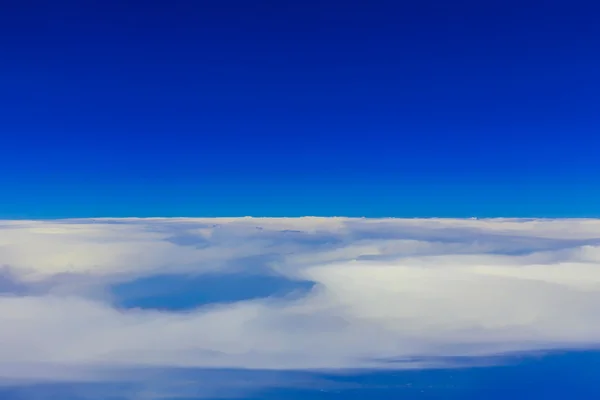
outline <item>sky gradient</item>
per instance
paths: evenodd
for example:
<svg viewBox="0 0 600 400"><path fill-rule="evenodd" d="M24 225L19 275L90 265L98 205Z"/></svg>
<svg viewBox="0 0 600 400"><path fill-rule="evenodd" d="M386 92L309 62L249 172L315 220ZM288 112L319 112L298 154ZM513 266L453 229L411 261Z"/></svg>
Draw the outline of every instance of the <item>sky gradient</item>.
<svg viewBox="0 0 600 400"><path fill-rule="evenodd" d="M97 0L31 1L2 1L0 18L0 397L4 400L271 400L582 399L600 399L600 80L600 6L592 1L387 1Z"/></svg>
<svg viewBox="0 0 600 400"><path fill-rule="evenodd" d="M0 218L27 218L125 216L297 216L305 215L390 216L511 216L600 216L600 164L597 160L600 98L600 27L594 2L374 1L243 2L229 1L87 2L9 2L0 15L2 43L0 95L0 188Z"/></svg>

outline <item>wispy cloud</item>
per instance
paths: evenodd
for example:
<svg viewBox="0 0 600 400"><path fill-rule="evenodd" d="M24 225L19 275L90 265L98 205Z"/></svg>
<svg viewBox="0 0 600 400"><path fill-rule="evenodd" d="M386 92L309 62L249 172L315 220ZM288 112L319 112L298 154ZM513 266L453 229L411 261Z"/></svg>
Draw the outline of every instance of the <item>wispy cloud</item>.
<svg viewBox="0 0 600 400"><path fill-rule="evenodd" d="M495 356L510 352L596 347L600 341L600 220L383 220L328 218L272 219L152 219L24 221L0 221L0 378L7 380L60 380L66 375L73 379L87 380L127 369L152 368L234 368L288 370L368 368L412 368L458 357ZM153 293L143 282L163 276L180 276L195 282L210 275L212 284L237 278L236 297L220 297L218 303L208 305L210 299L181 311L166 307L122 307L123 293L112 289L138 283L134 290ZM244 296L239 276L249 276L248 285L261 286L260 276L312 284L288 296ZM195 284L184 289L193 293Z"/></svg>

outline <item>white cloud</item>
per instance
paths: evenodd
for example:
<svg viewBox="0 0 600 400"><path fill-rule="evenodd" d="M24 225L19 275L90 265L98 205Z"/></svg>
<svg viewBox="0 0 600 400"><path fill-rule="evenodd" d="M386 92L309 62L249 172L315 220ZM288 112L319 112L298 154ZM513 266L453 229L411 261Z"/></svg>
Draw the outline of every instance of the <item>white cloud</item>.
<svg viewBox="0 0 600 400"><path fill-rule="evenodd" d="M20 283L35 289L28 295L7 291L0 299L0 379L61 377L68 371L103 371L128 367L220 367L265 369L372 368L403 367L388 361L414 357L498 355L505 352L599 346L600 342L600 220L392 220L328 218L276 219L224 219L152 219L28 221L0 221L0 261ZM252 260L266 254L263 268L296 279L315 281L315 289L299 298L250 300L201 308L183 313L153 310L124 310L115 308L105 297L97 295L107 284L162 273L204 273L210 271L235 273L258 266Z"/></svg>

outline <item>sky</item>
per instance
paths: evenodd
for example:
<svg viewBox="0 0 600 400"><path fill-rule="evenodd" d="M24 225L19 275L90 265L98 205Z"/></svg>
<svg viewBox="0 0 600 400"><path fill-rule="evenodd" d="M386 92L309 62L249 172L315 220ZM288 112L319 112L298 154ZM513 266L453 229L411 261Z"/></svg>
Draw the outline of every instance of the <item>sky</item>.
<svg viewBox="0 0 600 400"><path fill-rule="evenodd" d="M600 399L600 163L597 155L600 144L600 7L592 1L321 1L8 0L0 6L0 393L2 400L240 400L453 399Z"/></svg>
<svg viewBox="0 0 600 400"><path fill-rule="evenodd" d="M6 1L0 14L1 59L0 68L0 186L0 218L168 216L263 216L472 217L594 217L600 214L598 146L600 76L598 8L594 2L538 1L251 1Z"/></svg>

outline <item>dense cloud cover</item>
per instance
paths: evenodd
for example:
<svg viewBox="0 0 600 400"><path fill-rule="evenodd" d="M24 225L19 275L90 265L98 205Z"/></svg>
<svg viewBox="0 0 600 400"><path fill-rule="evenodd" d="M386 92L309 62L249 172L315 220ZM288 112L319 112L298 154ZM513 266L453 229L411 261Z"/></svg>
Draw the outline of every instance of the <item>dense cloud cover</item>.
<svg viewBox="0 0 600 400"><path fill-rule="evenodd" d="M386 369L452 366L460 359L493 359L516 352L593 348L600 344L600 220L567 220L363 219L325 218L273 219L234 218L226 219L116 219L33 221L0 221L0 381L29 381L94 380L146 369L177 368L283 370Z"/></svg>

